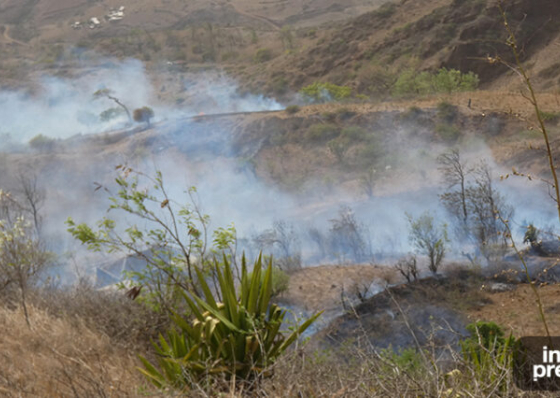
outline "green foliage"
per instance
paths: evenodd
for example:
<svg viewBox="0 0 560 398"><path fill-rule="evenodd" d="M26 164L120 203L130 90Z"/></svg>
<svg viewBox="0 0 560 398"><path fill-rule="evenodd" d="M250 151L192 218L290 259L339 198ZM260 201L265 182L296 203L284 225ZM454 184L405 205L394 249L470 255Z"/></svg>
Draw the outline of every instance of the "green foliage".
<svg viewBox="0 0 560 398"><path fill-rule="evenodd" d="M463 75L459 70L442 68L437 73L434 77L434 87L436 92L448 93L466 91L471 91L477 88L479 83L479 79L477 75L471 72Z"/></svg>
<svg viewBox="0 0 560 398"><path fill-rule="evenodd" d="M368 138L368 134L366 130L358 126L350 126L342 129L341 133L341 137L345 138L351 141L363 141L367 139Z"/></svg>
<svg viewBox="0 0 560 398"><path fill-rule="evenodd" d="M341 137L329 141L328 148L330 152L334 155L339 163L342 163L344 159L344 156L349 147L349 140Z"/></svg>
<svg viewBox="0 0 560 398"><path fill-rule="evenodd" d="M250 33L251 35L251 43L254 44L258 43L258 36L256 31L254 30L256 29L251 29Z"/></svg>
<svg viewBox="0 0 560 398"><path fill-rule="evenodd" d="M302 109L297 105L291 105L287 107L286 106L285 112L289 114L293 114L297 113Z"/></svg>
<svg viewBox="0 0 560 398"><path fill-rule="evenodd" d="M294 37L292 32L292 28L289 26L283 26L281 30L280 31L280 37L283 45L286 50L290 50L294 48Z"/></svg>
<svg viewBox="0 0 560 398"><path fill-rule="evenodd" d="M139 108L134 110L133 115L134 122L135 121L139 123L144 122L149 126L150 125L150 121L154 116L154 112L152 108L145 106L141 108Z"/></svg>
<svg viewBox="0 0 560 398"><path fill-rule="evenodd" d="M400 74L393 87L392 94L396 96L417 95L424 95L436 93L447 93L469 91L475 90L478 87L479 79L477 75L471 72L465 74L455 69L440 68L436 73L427 71L419 72L413 69L406 69Z"/></svg>
<svg viewBox="0 0 560 398"><path fill-rule="evenodd" d="M271 281L272 285L271 290L271 298L276 297L288 289L289 286L290 276L276 265L273 265L272 270L272 274ZM261 272L261 283L264 283L265 274ZM249 279L252 279L252 271L249 275ZM267 261L267 255L265 256L265 261ZM269 262L272 258L268 258Z"/></svg>
<svg viewBox="0 0 560 398"><path fill-rule="evenodd" d="M70 217L66 222L70 233L90 250L134 255L147 263L144 269L128 273L125 277L145 286L143 294L146 304L158 311L168 310L174 307L178 288L187 291L198 292L194 270L204 270L210 265L207 256L211 243L207 237L208 233L209 216L202 213L197 200L196 188L192 187L187 191L188 199L186 205L179 205L168 197L161 172L152 177L122 166L117 166L120 173L115 180L119 190L116 196L110 198L111 204L109 208L112 214L120 212L130 218L128 228L119 228L114 220L106 217L98 221L96 230L85 223L77 224ZM224 229L217 229L214 235L213 253L223 252L231 254L235 232L234 226Z"/></svg>
<svg viewBox="0 0 560 398"><path fill-rule="evenodd" d="M460 130L457 126L444 123L440 123L436 125L436 133L445 141L449 143L453 143L457 141L460 135Z"/></svg>
<svg viewBox="0 0 560 398"><path fill-rule="evenodd" d="M271 49L267 48L261 48L259 49L258 49L255 55L255 61L258 63L262 63L270 61L273 57L273 54Z"/></svg>
<svg viewBox="0 0 560 398"><path fill-rule="evenodd" d="M38 134L29 141L29 145L32 149L37 150L41 152L50 152L55 148L56 140L53 138L48 137L41 134Z"/></svg>
<svg viewBox="0 0 560 398"><path fill-rule="evenodd" d="M434 218L429 212L425 212L415 220L409 213L407 216L410 226L410 233L409 238L411 242L416 248L420 254L427 255L430 261L429 268L435 275L446 253L446 244L449 243L446 224L436 225Z"/></svg>
<svg viewBox="0 0 560 398"><path fill-rule="evenodd" d="M358 154L358 160L360 160L361 165L365 167L369 167L375 165L383 155L383 147L375 139L362 146L361 144Z"/></svg>
<svg viewBox="0 0 560 398"><path fill-rule="evenodd" d="M457 107L445 101L443 101L437 104L437 114L438 118L446 123L451 123L455 121L457 117L458 113Z"/></svg>
<svg viewBox="0 0 560 398"><path fill-rule="evenodd" d="M504 336L504 332L500 326L493 322L488 322L481 321L467 325L467 330L471 335L471 337L463 341L463 348L471 346L471 347L482 348L489 350L498 348L506 344L511 344L511 342L515 340L511 335L506 339Z"/></svg>
<svg viewBox="0 0 560 398"><path fill-rule="evenodd" d="M196 318L191 323L176 313L173 318L176 328L168 333L167 339L160 335L159 342L153 344L158 358L156 367L146 359L141 357L145 369L139 369L157 388L171 387L184 390L205 377L215 375L222 375L229 379L233 377L244 380L251 380L263 376L271 364L318 318L320 312L308 319L287 337L280 331L286 312L271 302L273 269L271 260L263 274L261 256L255 263L251 276L247 270L245 259L242 260L242 272L239 290L235 287L233 271L228 261L224 258L223 267L215 264L214 270L218 278L217 294L222 302L217 302L211 289L206 282L204 275L197 270L198 279L204 296L183 292L182 297Z"/></svg>
<svg viewBox="0 0 560 398"><path fill-rule="evenodd" d="M99 119L103 122L107 122L126 114L124 110L122 108L118 107L115 107L107 109L99 114Z"/></svg>
<svg viewBox="0 0 560 398"><path fill-rule="evenodd" d="M305 141L313 143L324 142L334 138L338 136L339 132L339 127L333 124L318 123L311 125L305 133Z"/></svg>
<svg viewBox="0 0 560 398"><path fill-rule="evenodd" d="M529 224L525 233L523 243L528 243L532 245L536 245L538 243L539 239L539 231L532 223L530 224Z"/></svg>
<svg viewBox="0 0 560 398"><path fill-rule="evenodd" d="M378 17L383 19L388 18L391 16L395 13L397 9L397 5L395 3L389 2L382 5L376 10L372 12L372 14Z"/></svg>
<svg viewBox="0 0 560 398"><path fill-rule="evenodd" d="M560 118L560 112L552 112L540 111L541 119L542 117L543 121L553 123L557 123Z"/></svg>
<svg viewBox="0 0 560 398"><path fill-rule="evenodd" d="M498 389L504 389L507 385L507 381L504 377L504 369L510 374L513 368L513 355L517 342L511 334L506 338L501 327L493 322L478 322L467 325L467 330L470 332L471 336L461 342L461 350L465 359L473 368L476 379L481 381L488 380L496 385Z"/></svg>
<svg viewBox="0 0 560 398"><path fill-rule="evenodd" d="M441 123L436 124L436 133L438 133L442 139L450 143L456 142L460 135L460 130L457 126L453 124L456 120L458 115L457 107L445 101L443 101L437 104L437 116Z"/></svg>
<svg viewBox="0 0 560 398"><path fill-rule="evenodd" d="M347 99L351 96L352 92L351 87L345 86L340 86L330 83L321 83L317 82L312 84L301 89L300 92L308 101L313 102L318 102L339 101Z"/></svg>
<svg viewBox="0 0 560 398"><path fill-rule="evenodd" d="M285 78L286 77L280 76L276 76L272 81L270 86L275 95L282 95L286 93L288 89L288 83Z"/></svg>
<svg viewBox="0 0 560 398"><path fill-rule="evenodd" d="M399 350L398 352L395 352L392 347L386 348L388 349L381 350L380 354L382 358L390 363L390 366L385 370L389 372L398 369L399 373L403 371L409 374L423 371L426 369L422 360L422 356L415 348L411 347Z"/></svg>

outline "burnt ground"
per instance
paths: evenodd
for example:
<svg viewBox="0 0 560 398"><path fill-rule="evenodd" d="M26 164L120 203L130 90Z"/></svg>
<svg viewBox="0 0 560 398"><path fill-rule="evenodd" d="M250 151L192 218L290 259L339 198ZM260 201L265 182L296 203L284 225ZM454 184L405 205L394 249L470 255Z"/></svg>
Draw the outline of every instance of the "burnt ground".
<svg viewBox="0 0 560 398"><path fill-rule="evenodd" d="M443 275L434 276L407 284L398 284L362 302L354 299L354 305L347 305L344 310L339 298L338 305L340 316L334 319L314 336L309 348L346 347L349 343L361 347L368 346L399 349L419 344L434 347L456 346L460 340L467 336L466 325L479 321L492 321L503 327L506 333L512 332L516 337L545 334L536 302L535 293L527 282L519 260L510 256L503 261L481 269L463 264L452 264L445 267ZM556 284L558 256L540 257L527 250L524 254L537 292L541 298L551 334L560 334L560 306L558 302L560 286ZM298 286L308 297L328 297L329 292L321 294L317 289L318 283L306 283L306 278L296 278L290 287ZM291 296L293 304L305 305L304 297ZM325 270L306 270L307 278L314 274L320 277ZM324 304L305 308L315 310L325 309ZM332 312L332 308L326 312L327 318ZM399 279L393 274L393 281ZM389 273L384 277L387 282Z"/></svg>

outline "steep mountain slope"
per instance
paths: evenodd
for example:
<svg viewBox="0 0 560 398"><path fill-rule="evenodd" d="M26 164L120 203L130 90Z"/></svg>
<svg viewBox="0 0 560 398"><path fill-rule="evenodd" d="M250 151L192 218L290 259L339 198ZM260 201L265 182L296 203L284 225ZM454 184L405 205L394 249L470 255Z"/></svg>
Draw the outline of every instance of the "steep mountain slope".
<svg viewBox="0 0 560 398"><path fill-rule="evenodd" d="M499 56L508 63L513 62L510 50L506 44L507 35L499 8L495 1L475 0L431 0L411 1L405 0L398 3L388 3L377 10L362 15L333 30L315 44L297 53L283 56L282 60L275 60L252 86L256 87L278 75L290 80L294 88L317 80L329 81L352 86L365 94L378 94L380 87L394 81L399 70L410 68L421 70L445 67L458 69L464 72L472 71L478 74L484 87L503 87L511 83L509 67L498 63L490 64L487 57ZM517 36L522 57L531 71L541 77L540 88L555 86L560 69L556 59L560 37L560 24L551 17L560 13L560 3L550 0L518 0L507 2L504 7L507 17ZM537 55L540 62L533 62Z"/></svg>

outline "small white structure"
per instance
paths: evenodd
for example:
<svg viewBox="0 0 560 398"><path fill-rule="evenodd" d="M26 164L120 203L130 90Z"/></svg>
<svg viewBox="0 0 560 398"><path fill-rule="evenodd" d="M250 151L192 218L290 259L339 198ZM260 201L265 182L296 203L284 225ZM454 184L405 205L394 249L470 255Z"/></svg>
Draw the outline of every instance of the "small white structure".
<svg viewBox="0 0 560 398"><path fill-rule="evenodd" d="M94 17L91 17L89 21L89 25L90 29L94 29L98 27L100 27L101 24L98 18Z"/></svg>
<svg viewBox="0 0 560 398"><path fill-rule="evenodd" d="M72 22L71 26L73 29L78 30L82 29L83 26L82 26L81 22L77 21L73 23Z"/></svg>
<svg viewBox="0 0 560 398"><path fill-rule="evenodd" d="M125 8L126 7L122 6L117 9L119 10L111 9L110 11L105 17L107 21L113 22L122 20L124 17L124 10Z"/></svg>

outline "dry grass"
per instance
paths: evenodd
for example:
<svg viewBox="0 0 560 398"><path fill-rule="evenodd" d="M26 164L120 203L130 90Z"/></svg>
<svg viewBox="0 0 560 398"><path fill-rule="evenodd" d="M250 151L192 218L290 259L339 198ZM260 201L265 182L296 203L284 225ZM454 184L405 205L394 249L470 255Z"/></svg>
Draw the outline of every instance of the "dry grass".
<svg viewBox="0 0 560 398"><path fill-rule="evenodd" d="M30 307L31 330L26 325L24 317L19 309L0 308L0 363L0 395L11 397L44 396L57 397L137 397L144 391L149 392L150 388L144 389L145 382L135 367L139 364L133 353L117 346L108 337L93 331L80 322L71 322L64 317L54 317L35 307Z"/></svg>
<svg viewBox="0 0 560 398"><path fill-rule="evenodd" d="M285 302L297 304L310 311L317 311L341 307L341 293L352 294L355 287L366 288L376 281L382 285L386 283L393 283L400 278L392 267L366 265L350 265L346 266L334 265L327 266L307 267L296 272L291 275L289 287L282 297Z"/></svg>
<svg viewBox="0 0 560 398"><path fill-rule="evenodd" d="M74 287L69 289L46 289L34 292L31 299L34 305L54 317L64 319L77 327L84 325L88 328L108 337L112 343L133 352L142 351L151 349L150 341L169 327L169 319L165 314L153 312L138 302L126 298L122 292L113 292L99 291L86 283L81 283Z"/></svg>

